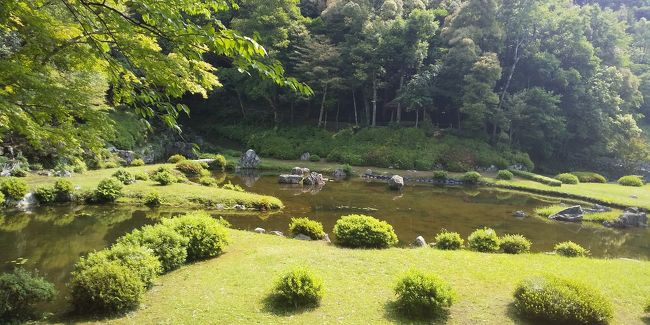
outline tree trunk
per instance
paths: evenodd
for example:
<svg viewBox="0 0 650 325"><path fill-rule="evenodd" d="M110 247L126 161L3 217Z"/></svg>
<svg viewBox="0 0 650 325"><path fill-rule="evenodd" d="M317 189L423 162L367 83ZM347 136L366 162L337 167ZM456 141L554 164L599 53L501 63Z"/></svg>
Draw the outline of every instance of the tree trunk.
<svg viewBox="0 0 650 325"><path fill-rule="evenodd" d="M321 101L319 117L318 126L319 128L323 124L323 120L324 108L326 97L327 96L328 84L325 84L323 92L322 101Z"/></svg>
<svg viewBox="0 0 650 325"><path fill-rule="evenodd" d="M337 101L337 110L335 119L336 127L337 131L339 128L339 118L340 106L340 102Z"/></svg>
<svg viewBox="0 0 650 325"><path fill-rule="evenodd" d="M400 124L401 120L401 104L398 100L396 114L396 121L398 125ZM398 94L401 89L402 89L404 80L404 74L402 71L400 78L400 82L398 90Z"/></svg>
<svg viewBox="0 0 650 325"><path fill-rule="evenodd" d="M241 94L239 90L235 89L235 91L237 95L241 110L242 116L244 118L246 117L246 113L241 96Z"/></svg>
<svg viewBox="0 0 650 325"><path fill-rule="evenodd" d="M416 108L415 113L416 111L416 115L415 128L418 128L419 120L419 108Z"/></svg>
<svg viewBox="0 0 650 325"><path fill-rule="evenodd" d="M354 111L354 116L355 126L358 126L358 122L357 107L355 92L353 89L352 94L353 103Z"/></svg>
<svg viewBox="0 0 650 325"><path fill-rule="evenodd" d="M373 93L372 106L372 120L371 127L376 127L376 123L377 103L377 80L376 73L373 77L372 86Z"/></svg>
<svg viewBox="0 0 650 325"><path fill-rule="evenodd" d="M365 117L365 125L368 126L370 125L370 115L369 110L370 110L369 106L368 101L366 90L364 90L363 94L363 98Z"/></svg>
<svg viewBox="0 0 650 325"><path fill-rule="evenodd" d="M507 93L509 87L517 65L521 57L519 51L520 46L524 44L524 40L521 40L516 43L514 54L514 60L512 65L502 93L495 113L495 116L501 111L505 97ZM492 142L495 143L496 141L496 137L497 123L496 118L493 122L492 138Z"/></svg>
<svg viewBox="0 0 650 325"><path fill-rule="evenodd" d="M277 126L279 122L279 118L277 106L276 106L273 98L269 97L265 97L265 98L271 107L272 108L273 116L274 126Z"/></svg>

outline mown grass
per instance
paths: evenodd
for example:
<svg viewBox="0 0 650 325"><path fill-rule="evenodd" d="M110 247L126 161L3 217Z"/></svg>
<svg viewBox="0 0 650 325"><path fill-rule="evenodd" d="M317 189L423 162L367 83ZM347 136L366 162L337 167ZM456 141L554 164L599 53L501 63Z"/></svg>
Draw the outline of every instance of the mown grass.
<svg viewBox="0 0 650 325"><path fill-rule="evenodd" d="M136 183L124 186L123 191L124 196L118 199L116 203L121 204L144 204L143 197L150 192L158 192L163 201L163 205L168 206L212 208L216 208L217 204L222 204L228 208L240 203L248 208L257 208L264 206L275 208L283 207L282 201L274 197L213 187L202 186L193 182L177 183L166 186L162 186L152 180L147 181L137 181ZM75 187L79 187L79 191L89 191L94 189L101 180L111 176L118 168L93 170L80 174L76 174L69 179ZM36 175L30 175L25 178L31 191L42 185L52 185L58 178ZM173 168L174 164L158 164L135 167L125 167L130 172L146 172L154 170L162 166Z"/></svg>
<svg viewBox="0 0 650 325"><path fill-rule="evenodd" d="M613 209L610 211L605 212L587 213L583 213L583 221L601 222L613 220L617 218L621 215L622 211L617 209ZM550 205L535 209L534 211L536 215L546 218L567 208L567 205Z"/></svg>
<svg viewBox="0 0 650 325"><path fill-rule="evenodd" d="M162 277L157 285L147 293L140 309L120 318L102 320L101 323L124 324L320 324L328 323L359 324L410 323L395 313L393 288L398 276L411 267L432 271L451 284L458 293L459 299L452 307L447 320L447 324L498 324L527 323L514 312L512 295L517 283L525 277L538 274L551 274L580 280L597 288L612 301L615 309L614 324L643 324L643 309L650 293L650 263L645 261L572 258L543 254L524 254L520 255L488 254L465 251L443 251L430 248L411 249L395 248L383 250L357 250L337 248L320 242L306 242L232 230L232 243L223 256L188 266ZM276 276L294 265L307 265L324 278L325 294L320 307L293 312L272 308L267 298Z"/></svg>

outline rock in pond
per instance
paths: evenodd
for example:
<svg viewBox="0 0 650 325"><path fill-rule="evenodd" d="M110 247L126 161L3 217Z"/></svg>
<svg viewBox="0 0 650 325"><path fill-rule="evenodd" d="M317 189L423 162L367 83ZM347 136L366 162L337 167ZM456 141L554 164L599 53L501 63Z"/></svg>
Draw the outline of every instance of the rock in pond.
<svg viewBox="0 0 650 325"><path fill-rule="evenodd" d="M524 218L528 215L523 211L519 210L520 211L516 211L512 214L516 217L519 218Z"/></svg>
<svg viewBox="0 0 650 325"><path fill-rule="evenodd" d="M549 220L550 219L558 221L575 222L581 222L583 217L583 211L581 206L578 205L576 206L569 207L553 215L549 216Z"/></svg>
<svg viewBox="0 0 650 325"><path fill-rule="evenodd" d="M307 152L303 153L300 157L299 160L304 161L309 161L311 156L309 152Z"/></svg>
<svg viewBox="0 0 650 325"><path fill-rule="evenodd" d="M417 236L413 244L417 247L426 247L427 245L426 241L425 240L422 236Z"/></svg>
<svg viewBox="0 0 650 325"><path fill-rule="evenodd" d="M254 231L255 232L261 234L267 233L265 232L267 231L263 228L257 227L259 228L255 228Z"/></svg>
<svg viewBox="0 0 650 325"><path fill-rule="evenodd" d="M300 184L304 176L300 175L286 174L282 174L278 176L278 183L285 184Z"/></svg>
<svg viewBox="0 0 650 325"><path fill-rule="evenodd" d="M248 149L240 158L239 164L240 168L249 169L253 169L258 167L261 161L261 160L258 155L257 155L253 149Z"/></svg>
<svg viewBox="0 0 650 325"><path fill-rule="evenodd" d="M310 237L303 234L298 234L293 238L299 240L311 241L312 239Z"/></svg>
<svg viewBox="0 0 650 325"><path fill-rule="evenodd" d="M325 180L322 175L322 174L317 173L313 172L307 176L303 178L303 185L321 185L325 184Z"/></svg>
<svg viewBox="0 0 650 325"><path fill-rule="evenodd" d="M284 237L284 234L282 232L278 231L270 231L269 234L281 237Z"/></svg>
<svg viewBox="0 0 650 325"><path fill-rule="evenodd" d="M644 227L647 227L647 216L645 212L638 208L627 208L617 219L610 221L606 221L602 224L607 227L618 228Z"/></svg>
<svg viewBox="0 0 650 325"><path fill-rule="evenodd" d="M237 204L234 207L234 209L239 210L244 210L246 209L245 205Z"/></svg>
<svg viewBox="0 0 650 325"><path fill-rule="evenodd" d="M291 175L298 175L303 176L309 174L310 172L309 168L295 167L293 167L291 173Z"/></svg>
<svg viewBox="0 0 650 325"><path fill-rule="evenodd" d="M347 177L348 176L346 172L341 168L336 168L332 175L334 179L342 179Z"/></svg>
<svg viewBox="0 0 650 325"><path fill-rule="evenodd" d="M399 190L404 186L404 182L403 177L402 177L398 175L393 175L388 181L389 188L395 190Z"/></svg>

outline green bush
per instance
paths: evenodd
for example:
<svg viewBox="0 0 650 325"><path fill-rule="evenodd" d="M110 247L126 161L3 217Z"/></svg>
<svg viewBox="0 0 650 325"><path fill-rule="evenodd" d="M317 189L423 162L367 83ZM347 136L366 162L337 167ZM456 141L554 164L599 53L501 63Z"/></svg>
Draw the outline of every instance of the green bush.
<svg viewBox="0 0 650 325"><path fill-rule="evenodd" d="M525 253L529 252L532 244L530 240L525 237L521 235L512 235L508 234L501 237L499 241L500 243L500 250L505 253L510 254L516 254Z"/></svg>
<svg viewBox="0 0 650 325"><path fill-rule="evenodd" d="M53 186L45 185L40 187L39 187L34 191L34 195L37 201L41 204L49 204L55 202L56 198L56 192Z"/></svg>
<svg viewBox="0 0 650 325"><path fill-rule="evenodd" d="M514 174L511 171L507 170L499 170L496 178L500 180L511 180L514 178Z"/></svg>
<svg viewBox="0 0 650 325"><path fill-rule="evenodd" d="M163 202L161 201L163 201L159 193L155 191L151 191L153 192L148 192L143 198L144 204L150 207L155 207L160 206Z"/></svg>
<svg viewBox="0 0 650 325"><path fill-rule="evenodd" d="M131 161L130 166L134 166L135 167L140 166L144 166L145 164L144 160L139 158Z"/></svg>
<svg viewBox="0 0 650 325"><path fill-rule="evenodd" d="M144 246L152 250L154 255L161 261L163 272L168 272L178 268L184 264L187 259L187 247L189 240L171 228L160 224L158 225L147 225L138 230L135 230L118 239L118 243L121 243Z"/></svg>
<svg viewBox="0 0 650 325"><path fill-rule="evenodd" d="M480 181L481 177L481 174L477 172L473 171L469 171L471 172L467 172L462 176L461 180L462 180L464 184L476 184Z"/></svg>
<svg viewBox="0 0 650 325"><path fill-rule="evenodd" d="M309 237L314 240L324 239L325 234L322 223L306 218L292 218L289 227L289 231L293 236L297 236L299 234L305 235Z"/></svg>
<svg viewBox="0 0 650 325"><path fill-rule="evenodd" d="M468 239L468 244L471 249L480 252L498 252L500 243L499 238L494 230L486 227L482 229L478 229L471 233Z"/></svg>
<svg viewBox="0 0 650 325"><path fill-rule="evenodd" d="M555 176L554 178L560 181L564 184L579 184L579 182L580 182L578 177L572 174L568 173L563 173Z"/></svg>
<svg viewBox="0 0 650 325"><path fill-rule="evenodd" d="M74 190L72 182L66 179L57 179L54 184L54 188L56 195L56 201L61 202L67 202L72 200L73 192Z"/></svg>
<svg viewBox="0 0 650 325"><path fill-rule="evenodd" d="M0 190L6 198L13 200L21 200L27 194L28 190L27 184L24 180L14 177L4 177L3 176L4 180L0 180Z"/></svg>
<svg viewBox="0 0 650 325"><path fill-rule="evenodd" d="M100 202L113 202L122 196L122 190L123 186L122 182L115 178L107 178L100 181L95 191L95 199Z"/></svg>
<svg viewBox="0 0 650 325"><path fill-rule="evenodd" d="M178 178L170 171L166 170L161 170L163 171L158 171L154 173L151 177L152 180L158 182L159 184L164 186L172 184L177 182Z"/></svg>
<svg viewBox="0 0 650 325"><path fill-rule="evenodd" d="M324 294L324 287L322 278L316 275L309 269L305 267L295 267L287 272L276 281L272 291L272 296L277 304L287 308L295 308L315 306L319 304Z"/></svg>
<svg viewBox="0 0 650 325"><path fill-rule="evenodd" d="M540 183L551 186L557 187L562 185L562 182L556 179L551 178L529 172L512 169L510 171L515 175L519 177L531 180Z"/></svg>
<svg viewBox="0 0 650 325"><path fill-rule="evenodd" d="M570 173L574 175L579 178L579 182L584 183L607 183L607 179L603 176L594 172L572 172Z"/></svg>
<svg viewBox="0 0 650 325"><path fill-rule="evenodd" d="M600 324L607 323L613 316L613 309L609 300L595 289L577 281L550 276L544 276L524 279L517 287L514 294L514 307L524 317L550 323L573 324Z"/></svg>
<svg viewBox="0 0 650 325"><path fill-rule="evenodd" d="M227 165L227 161L225 157L222 155L218 154L211 158L215 159L209 163L208 166L210 170L219 171L224 171Z"/></svg>
<svg viewBox="0 0 650 325"><path fill-rule="evenodd" d="M442 316L447 309L452 305L456 298L456 294L452 288L444 281L434 274L411 269L404 274L398 281L394 289L397 296L396 305L399 311L409 317L437 317Z"/></svg>
<svg viewBox="0 0 650 325"><path fill-rule="evenodd" d="M176 164L176 169L189 176L194 176L201 175L205 174L205 164L200 162L188 160L184 160Z"/></svg>
<svg viewBox="0 0 650 325"><path fill-rule="evenodd" d="M99 313L104 314L117 313L131 310L138 306L142 298L144 290L144 285L136 271L130 269L117 261L106 261L81 269L72 273L72 279L69 285L71 291L72 303L76 310L83 313Z"/></svg>
<svg viewBox="0 0 650 325"><path fill-rule="evenodd" d="M163 219L162 223L167 226L173 229L183 236L188 239L187 254L187 260L191 262L217 256L221 254L228 243L228 237L227 228L204 211L196 211L179 217L168 219Z"/></svg>
<svg viewBox="0 0 650 325"><path fill-rule="evenodd" d="M440 181L444 181L448 179L448 174L446 171L442 170L437 170L433 172L433 179Z"/></svg>
<svg viewBox="0 0 650 325"><path fill-rule="evenodd" d="M567 241L556 244L554 247L554 251L559 255L569 257L583 257L589 255L589 251L578 244L571 241Z"/></svg>
<svg viewBox="0 0 650 325"><path fill-rule="evenodd" d="M0 191L0 207L2 207L4 205L5 201L5 197L3 193L3 192Z"/></svg>
<svg viewBox="0 0 650 325"><path fill-rule="evenodd" d="M217 184L217 183L216 179L210 176L203 176L198 179L199 184L200 184L204 186L213 186Z"/></svg>
<svg viewBox="0 0 650 325"><path fill-rule="evenodd" d="M236 191L240 192L244 192L244 190L241 186L233 184L229 181L223 185L222 186L223 189Z"/></svg>
<svg viewBox="0 0 650 325"><path fill-rule="evenodd" d="M26 177L28 174L28 170L27 170L23 168L17 168L11 171L11 176L16 177Z"/></svg>
<svg viewBox="0 0 650 325"><path fill-rule="evenodd" d="M641 176L633 175L627 175L629 176L624 176L618 179L617 183L623 186L640 187L644 185L643 179Z"/></svg>
<svg viewBox="0 0 650 325"><path fill-rule="evenodd" d="M443 230L435 236L434 241L434 246L439 249L446 250L457 250L462 248L464 241L461 237L459 233L454 232L450 232Z"/></svg>
<svg viewBox="0 0 650 325"><path fill-rule="evenodd" d="M53 300L57 292L53 284L34 273L31 273L21 268L15 268L13 272L0 275L0 315L0 321L10 323L26 320L35 316L35 305Z"/></svg>
<svg viewBox="0 0 650 325"><path fill-rule="evenodd" d="M187 158L182 155L178 154L176 154L171 156L170 156L167 161L169 163L175 164L181 161L183 161L187 159Z"/></svg>
<svg viewBox="0 0 650 325"><path fill-rule="evenodd" d="M116 171L116 172L112 174L112 178L113 177L117 179L125 185L133 184L136 181L134 175L126 170L121 168Z"/></svg>
<svg viewBox="0 0 650 325"><path fill-rule="evenodd" d="M91 253L86 256L81 258L75 265L75 271L80 272L85 269L91 268L96 265L101 265L110 262L116 262L135 272L146 288L152 287L155 280L162 271L161 263L150 248L133 244L118 243L109 248Z"/></svg>
<svg viewBox="0 0 650 325"><path fill-rule="evenodd" d="M133 173L134 177L136 180L147 181L149 179L149 175L145 172L137 172Z"/></svg>
<svg viewBox="0 0 650 325"><path fill-rule="evenodd" d="M313 162L318 162L322 159L321 158L319 155L315 154L312 155L311 154L309 160Z"/></svg>
<svg viewBox="0 0 650 325"><path fill-rule="evenodd" d="M346 247L379 248L386 248L397 244L398 240L397 236L394 231L392 226L384 221L381 221L373 217L364 215L353 215L342 216L336 223L334 227L333 232L339 244Z"/></svg>

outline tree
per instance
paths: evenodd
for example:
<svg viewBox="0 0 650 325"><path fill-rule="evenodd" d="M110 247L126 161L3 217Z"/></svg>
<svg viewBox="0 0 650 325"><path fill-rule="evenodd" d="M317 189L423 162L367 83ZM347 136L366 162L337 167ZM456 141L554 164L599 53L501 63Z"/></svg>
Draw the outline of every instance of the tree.
<svg viewBox="0 0 650 325"><path fill-rule="evenodd" d="M501 67L498 59L495 53L488 53L478 58L474 64L469 74L465 75L465 88L463 98L463 103L461 110L467 117L464 128L477 134L480 131L485 131L487 121L494 125L503 124L503 114L496 111L499 100L498 95L494 92L494 88L501 75Z"/></svg>

